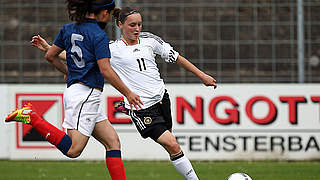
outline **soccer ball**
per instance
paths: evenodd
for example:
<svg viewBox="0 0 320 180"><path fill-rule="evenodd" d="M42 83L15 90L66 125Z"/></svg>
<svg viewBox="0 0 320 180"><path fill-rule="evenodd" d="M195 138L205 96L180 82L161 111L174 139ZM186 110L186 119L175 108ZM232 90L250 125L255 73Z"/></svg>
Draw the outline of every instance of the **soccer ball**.
<svg viewBox="0 0 320 180"><path fill-rule="evenodd" d="M244 173L234 173L230 175L227 180L252 180L252 178L248 175Z"/></svg>

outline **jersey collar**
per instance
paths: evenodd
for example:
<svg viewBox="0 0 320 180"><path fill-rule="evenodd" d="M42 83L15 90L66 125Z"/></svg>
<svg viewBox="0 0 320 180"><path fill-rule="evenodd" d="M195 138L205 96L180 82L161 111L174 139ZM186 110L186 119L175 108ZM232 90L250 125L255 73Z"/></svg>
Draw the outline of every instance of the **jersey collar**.
<svg viewBox="0 0 320 180"><path fill-rule="evenodd" d="M122 42L127 46L129 46L128 42L122 37L121 38ZM140 38L138 38L138 43L136 44L140 44Z"/></svg>
<svg viewBox="0 0 320 180"><path fill-rule="evenodd" d="M85 22L93 23L97 23L97 20L93 18L85 18Z"/></svg>
<svg viewBox="0 0 320 180"><path fill-rule="evenodd" d="M105 29L105 28L107 24L108 23L103 22L99 22L95 19L91 18L87 18L86 17L85 22L92 23L97 23L98 25L102 30Z"/></svg>

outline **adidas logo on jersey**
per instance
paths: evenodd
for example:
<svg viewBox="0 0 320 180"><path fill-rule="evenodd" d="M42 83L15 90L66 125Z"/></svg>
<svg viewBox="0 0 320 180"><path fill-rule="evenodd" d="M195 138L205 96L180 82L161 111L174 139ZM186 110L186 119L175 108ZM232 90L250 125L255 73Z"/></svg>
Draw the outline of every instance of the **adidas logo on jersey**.
<svg viewBox="0 0 320 180"><path fill-rule="evenodd" d="M137 49L137 48L132 51L134 52L139 52L140 50L141 49Z"/></svg>

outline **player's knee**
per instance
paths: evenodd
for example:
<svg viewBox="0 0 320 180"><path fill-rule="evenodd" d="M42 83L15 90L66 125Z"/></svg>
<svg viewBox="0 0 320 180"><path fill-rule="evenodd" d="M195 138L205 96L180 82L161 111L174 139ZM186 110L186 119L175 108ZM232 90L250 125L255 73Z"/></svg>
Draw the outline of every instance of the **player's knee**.
<svg viewBox="0 0 320 180"><path fill-rule="evenodd" d="M76 149L69 149L69 150L66 155L70 158L76 158L80 156L82 152L82 150Z"/></svg>
<svg viewBox="0 0 320 180"><path fill-rule="evenodd" d="M116 137L112 137L109 141L110 142L105 143L104 145L107 151L108 150L119 150L121 147L120 141L118 137L119 136L114 136Z"/></svg>
<svg viewBox="0 0 320 180"><path fill-rule="evenodd" d="M181 150L180 145L177 143L176 142L173 146L173 150L175 153L179 153Z"/></svg>
<svg viewBox="0 0 320 180"><path fill-rule="evenodd" d="M73 153L69 153L66 155L70 158L75 158L79 157L81 153L71 152Z"/></svg>
<svg viewBox="0 0 320 180"><path fill-rule="evenodd" d="M176 142L178 141L171 141L168 145L168 147L169 151L173 154L179 153L181 150L180 145Z"/></svg>

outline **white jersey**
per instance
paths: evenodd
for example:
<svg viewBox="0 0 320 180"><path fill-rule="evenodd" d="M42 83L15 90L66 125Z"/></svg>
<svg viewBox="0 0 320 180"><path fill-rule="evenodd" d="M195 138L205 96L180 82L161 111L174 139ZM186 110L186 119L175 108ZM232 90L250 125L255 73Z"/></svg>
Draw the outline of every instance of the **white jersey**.
<svg viewBox="0 0 320 180"><path fill-rule="evenodd" d="M171 63L175 63L179 54L178 52L174 51L172 47L167 43L157 36L147 32L141 32L139 39L138 44L129 46L123 41L121 39L111 42L109 46L111 53L111 58L110 62L112 67L124 83L128 88L139 96L143 103L143 109L147 108L161 101L164 94L165 90L164 82L160 75L157 65L155 61L155 56L158 55L167 62ZM124 98L126 108L130 108L127 98Z"/></svg>

